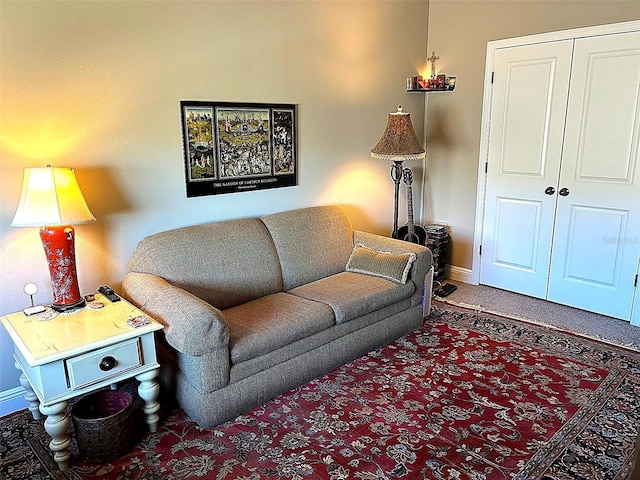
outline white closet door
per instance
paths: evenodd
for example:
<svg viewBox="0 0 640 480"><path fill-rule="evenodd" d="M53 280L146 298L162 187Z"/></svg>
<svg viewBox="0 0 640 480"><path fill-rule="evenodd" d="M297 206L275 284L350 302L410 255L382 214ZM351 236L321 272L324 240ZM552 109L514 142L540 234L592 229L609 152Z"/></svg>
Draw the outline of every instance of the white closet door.
<svg viewBox="0 0 640 480"><path fill-rule="evenodd" d="M634 294L634 282L640 249L640 171L638 167L640 132L640 32L576 39L566 125L565 142L560 181L555 233L548 296L549 300L629 320Z"/></svg>
<svg viewBox="0 0 640 480"><path fill-rule="evenodd" d="M548 279L558 178L560 165L573 40L562 41L501 49L495 52L493 69L494 75L489 141L489 150L482 248L480 283L545 299Z"/></svg>

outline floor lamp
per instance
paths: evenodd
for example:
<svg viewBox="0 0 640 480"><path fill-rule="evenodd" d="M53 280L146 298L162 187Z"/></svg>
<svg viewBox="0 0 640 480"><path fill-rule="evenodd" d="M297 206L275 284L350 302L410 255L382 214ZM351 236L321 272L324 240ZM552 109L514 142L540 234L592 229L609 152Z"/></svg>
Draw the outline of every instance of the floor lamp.
<svg viewBox="0 0 640 480"><path fill-rule="evenodd" d="M371 150L371 158L393 161L390 174L394 184L394 213L392 238L398 238L398 207L399 187L403 174L403 162L409 160L421 160L425 158L425 150L420 144L413 128L409 113L404 113L402 108L399 104L397 112L389 113L386 127L379 141Z"/></svg>

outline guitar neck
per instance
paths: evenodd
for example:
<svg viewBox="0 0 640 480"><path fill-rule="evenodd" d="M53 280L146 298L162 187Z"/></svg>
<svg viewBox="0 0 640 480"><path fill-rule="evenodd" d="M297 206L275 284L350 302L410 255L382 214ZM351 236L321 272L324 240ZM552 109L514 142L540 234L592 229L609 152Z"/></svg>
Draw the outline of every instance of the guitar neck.
<svg viewBox="0 0 640 480"><path fill-rule="evenodd" d="M412 187L409 183L407 186L407 193L408 215L408 226L409 234L412 235L414 234L414 227L413 208Z"/></svg>

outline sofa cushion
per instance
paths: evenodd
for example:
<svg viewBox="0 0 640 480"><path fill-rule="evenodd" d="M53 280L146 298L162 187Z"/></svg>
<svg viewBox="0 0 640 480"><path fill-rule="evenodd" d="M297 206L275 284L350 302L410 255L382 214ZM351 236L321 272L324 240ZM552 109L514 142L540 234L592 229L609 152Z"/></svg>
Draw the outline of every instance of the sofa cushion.
<svg viewBox="0 0 640 480"><path fill-rule="evenodd" d="M321 206L301 209L269 215L261 218L271 235L281 264L284 291L343 271L353 248L353 231L349 219L339 207L331 206Z"/></svg>
<svg viewBox="0 0 640 480"><path fill-rule="evenodd" d="M371 345L375 338L362 338L360 343L354 338L348 343L348 347L344 347L344 338L358 330L370 327L377 323L386 324L389 316L400 315L398 319L389 323L406 324L408 315L406 311L410 308L410 299L406 299L352 320L334 326L287 345L277 350L230 367L230 382L235 382L260 372L273 366L300 356L304 356L316 349L323 349L327 343L337 342L343 345L341 349L365 353L378 345ZM386 328L396 329L397 325L390 325ZM378 338L381 344L385 342L382 338ZM328 358L321 361L334 361ZM355 352L353 356L359 356Z"/></svg>
<svg viewBox="0 0 640 480"><path fill-rule="evenodd" d="M204 300L219 309L224 309L282 290L282 278L277 255L267 229L259 219L249 218L184 227L151 235L140 241L129 263L130 271L156 275Z"/></svg>
<svg viewBox="0 0 640 480"><path fill-rule="evenodd" d="M275 294L266 296L223 311L229 326L229 343L231 364L236 364L278 349L289 344L335 325L335 321L333 311L328 305L280 292Z"/></svg>
<svg viewBox="0 0 640 480"><path fill-rule="evenodd" d="M416 259L415 253L396 254L388 252L381 252L369 248L362 244L357 244L352 253L346 266L346 270L352 272L368 274L388 279L397 283L405 284L412 264Z"/></svg>
<svg viewBox="0 0 640 480"><path fill-rule="evenodd" d="M381 278L352 272L342 272L293 289L288 292L293 295L329 305L334 312L336 324L346 322L384 307L410 297L414 293L415 287L412 282L400 284Z"/></svg>

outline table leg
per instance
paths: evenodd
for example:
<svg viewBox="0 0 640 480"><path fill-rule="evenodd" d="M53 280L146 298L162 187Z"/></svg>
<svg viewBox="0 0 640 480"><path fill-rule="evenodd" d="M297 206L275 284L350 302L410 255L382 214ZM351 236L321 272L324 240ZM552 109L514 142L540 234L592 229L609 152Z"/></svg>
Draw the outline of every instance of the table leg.
<svg viewBox="0 0 640 480"><path fill-rule="evenodd" d="M34 419L39 420L41 417L39 409L40 404L38 399L34 392L34 391L25 375L22 370L20 364L16 361L14 364L17 369L21 372L19 379L21 386L25 389L25 393L24 398L29 404L29 409Z"/></svg>
<svg viewBox="0 0 640 480"><path fill-rule="evenodd" d="M155 433L157 429L159 419L159 415L157 413L160 408L157 398L159 391L159 386L155 379L159 373L159 369L155 369L150 371L140 374L135 377L140 383L138 390L140 397L145 401L145 405L143 409L146 416L146 423L148 424L150 432Z"/></svg>
<svg viewBox="0 0 640 480"><path fill-rule="evenodd" d="M71 440L67 433L70 422L69 416L65 413L68 405L68 401L64 401L48 406L39 405L41 413L47 417L44 423L44 427L47 432L52 438L49 447L54 453L54 459L58 464L59 468L62 472L66 472L69 468L69 463L70 455L69 448Z"/></svg>

